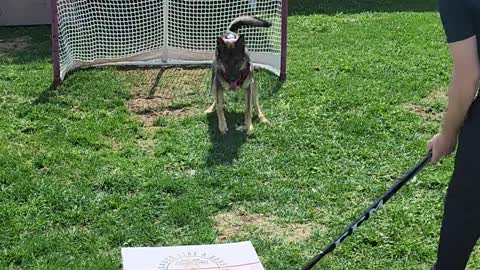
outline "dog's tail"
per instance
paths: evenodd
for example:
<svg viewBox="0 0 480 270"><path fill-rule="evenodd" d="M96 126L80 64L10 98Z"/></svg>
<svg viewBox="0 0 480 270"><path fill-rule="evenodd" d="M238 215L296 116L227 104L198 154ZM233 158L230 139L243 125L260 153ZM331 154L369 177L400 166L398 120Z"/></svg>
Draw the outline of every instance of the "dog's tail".
<svg viewBox="0 0 480 270"><path fill-rule="evenodd" d="M245 25L249 26L260 27L270 27L271 23L267 21L251 16L241 16L236 19L232 21L229 27L229 30L233 32L237 32L239 28Z"/></svg>

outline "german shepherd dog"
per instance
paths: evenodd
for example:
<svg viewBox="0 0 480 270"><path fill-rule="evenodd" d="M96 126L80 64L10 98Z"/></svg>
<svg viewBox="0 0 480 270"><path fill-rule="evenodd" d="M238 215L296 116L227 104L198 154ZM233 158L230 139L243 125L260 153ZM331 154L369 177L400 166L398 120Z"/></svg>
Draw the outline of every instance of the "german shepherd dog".
<svg viewBox="0 0 480 270"><path fill-rule="evenodd" d="M254 75L254 68L250 60L245 44L245 36L237 33L240 26L266 27L270 27L271 23L252 16L241 16L231 22L227 31L222 34L217 38L217 42L215 54L212 65L212 75L211 88L215 95L213 103L205 112L210 113L216 109L217 113L219 131L224 135L228 130L224 113L224 89L236 90L239 89L246 89L246 94L245 128L248 134L253 130L252 121L252 101L259 119L262 123L269 124L269 122L262 112L260 108L256 91L256 85Z"/></svg>

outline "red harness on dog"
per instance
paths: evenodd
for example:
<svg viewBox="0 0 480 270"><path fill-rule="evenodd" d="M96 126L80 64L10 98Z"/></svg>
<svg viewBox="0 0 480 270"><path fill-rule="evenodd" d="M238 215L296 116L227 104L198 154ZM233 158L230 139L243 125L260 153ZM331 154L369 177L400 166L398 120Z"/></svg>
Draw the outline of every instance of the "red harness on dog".
<svg viewBox="0 0 480 270"><path fill-rule="evenodd" d="M237 80L233 82L229 82L225 73L223 73L223 77L225 81L229 83L229 85L230 89L234 89L242 85L243 83L251 72L252 66L251 64L250 67L246 69L245 70L239 80Z"/></svg>

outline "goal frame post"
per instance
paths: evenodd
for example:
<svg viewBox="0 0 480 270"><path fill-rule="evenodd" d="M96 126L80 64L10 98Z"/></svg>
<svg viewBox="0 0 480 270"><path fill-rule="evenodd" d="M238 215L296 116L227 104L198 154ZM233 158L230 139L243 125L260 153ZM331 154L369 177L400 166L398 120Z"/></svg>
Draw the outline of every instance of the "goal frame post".
<svg viewBox="0 0 480 270"><path fill-rule="evenodd" d="M60 60L59 41L58 18L57 0L50 0L51 12L51 40L52 54L53 76L53 82L52 84L54 88L59 87L61 83Z"/></svg>

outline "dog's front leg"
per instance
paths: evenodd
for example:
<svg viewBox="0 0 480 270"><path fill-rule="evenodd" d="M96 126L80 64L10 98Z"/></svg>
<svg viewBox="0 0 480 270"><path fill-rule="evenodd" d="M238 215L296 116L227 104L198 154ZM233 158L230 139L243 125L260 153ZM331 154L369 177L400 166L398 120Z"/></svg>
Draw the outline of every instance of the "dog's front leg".
<svg viewBox="0 0 480 270"><path fill-rule="evenodd" d="M217 83L215 85L216 104L216 108L218 120L219 129L220 133L225 134L228 130L224 113L224 94L223 87Z"/></svg>
<svg viewBox="0 0 480 270"><path fill-rule="evenodd" d="M250 84L246 92L246 102L245 121L245 128L248 134L249 133L253 131L252 118L252 98L253 88L253 84Z"/></svg>
<svg viewBox="0 0 480 270"><path fill-rule="evenodd" d="M216 104L216 96L217 94L216 87L217 89L216 84L217 84L216 79L214 73L214 71L212 71L211 86L211 91L215 97L213 102L210 107L208 107L205 111L206 114L212 113L214 111Z"/></svg>
<svg viewBox="0 0 480 270"><path fill-rule="evenodd" d="M251 82L252 88L252 93L254 104L254 108L255 106L256 113L260 121L261 122L268 125L270 123L261 110L256 89L256 83L254 79L252 79L252 84Z"/></svg>

